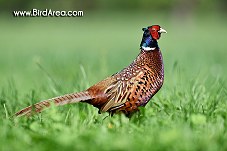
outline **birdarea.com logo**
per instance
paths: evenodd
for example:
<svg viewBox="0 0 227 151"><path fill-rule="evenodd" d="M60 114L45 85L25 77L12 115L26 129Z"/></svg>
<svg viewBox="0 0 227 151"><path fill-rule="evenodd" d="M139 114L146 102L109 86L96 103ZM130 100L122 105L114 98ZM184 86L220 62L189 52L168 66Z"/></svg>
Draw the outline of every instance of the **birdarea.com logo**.
<svg viewBox="0 0 227 151"><path fill-rule="evenodd" d="M13 11L13 16L18 17L83 17L84 14L83 11L73 11L55 10L49 9L41 10L37 9L33 9L29 11L23 11L19 10L17 11Z"/></svg>

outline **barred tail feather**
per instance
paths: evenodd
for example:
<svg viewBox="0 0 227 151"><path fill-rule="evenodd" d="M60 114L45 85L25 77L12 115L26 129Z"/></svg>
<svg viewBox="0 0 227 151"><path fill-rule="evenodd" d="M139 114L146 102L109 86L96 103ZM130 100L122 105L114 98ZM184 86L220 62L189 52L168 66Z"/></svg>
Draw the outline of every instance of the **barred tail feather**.
<svg viewBox="0 0 227 151"><path fill-rule="evenodd" d="M56 106L68 104L73 103L75 103L92 99L92 98L88 92L87 91L83 91L83 92L74 93L70 94L68 94L61 96L46 100L40 102L33 105L27 107L21 110L16 113L15 112L15 116L22 116L26 115L28 116L32 114L32 112L38 113L43 111L46 108L50 107L52 103L56 105Z"/></svg>

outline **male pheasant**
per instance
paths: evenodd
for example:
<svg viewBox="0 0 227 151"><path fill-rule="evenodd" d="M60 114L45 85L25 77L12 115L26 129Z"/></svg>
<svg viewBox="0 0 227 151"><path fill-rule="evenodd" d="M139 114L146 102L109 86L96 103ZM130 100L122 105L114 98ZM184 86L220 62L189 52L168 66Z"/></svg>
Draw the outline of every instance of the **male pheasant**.
<svg viewBox="0 0 227 151"><path fill-rule="evenodd" d="M45 108L50 107L52 101L56 105L63 105L71 103L81 102L85 102L91 104L99 109L99 113L104 112L108 112L112 115L115 113L123 113L127 116L129 116L134 112L139 110L138 107L145 106L148 102L159 90L162 87L164 79L164 72L162 56L160 49L159 49L157 41L160 37L162 33L168 33L158 25L153 25L143 29L144 32L140 46L140 53L136 58L129 66L107 78L101 81L84 91L65 95L42 101L42 102L32 105L21 110L15 114L17 116L30 115L34 112L41 112Z"/></svg>

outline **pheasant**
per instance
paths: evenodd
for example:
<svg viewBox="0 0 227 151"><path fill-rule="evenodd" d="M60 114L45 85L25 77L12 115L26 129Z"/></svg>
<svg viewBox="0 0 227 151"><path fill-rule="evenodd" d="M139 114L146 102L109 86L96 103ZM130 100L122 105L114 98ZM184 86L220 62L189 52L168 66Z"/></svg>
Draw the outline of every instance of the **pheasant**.
<svg viewBox="0 0 227 151"><path fill-rule="evenodd" d="M160 49L159 49L157 41L160 37L162 33L168 33L158 25L153 25L142 29L144 33L142 39L140 46L140 53L132 63L127 67L107 78L101 81L84 91L68 94L43 101L27 107L14 114L17 116L30 115L34 112L38 113L51 106L52 103L56 105L56 106L79 102L85 102L94 106L98 108L100 113L105 112L109 112L111 116L116 113L122 113L129 117L136 111L138 111L140 106L145 106L148 102L159 90L162 86L164 81L164 68L162 56Z"/></svg>

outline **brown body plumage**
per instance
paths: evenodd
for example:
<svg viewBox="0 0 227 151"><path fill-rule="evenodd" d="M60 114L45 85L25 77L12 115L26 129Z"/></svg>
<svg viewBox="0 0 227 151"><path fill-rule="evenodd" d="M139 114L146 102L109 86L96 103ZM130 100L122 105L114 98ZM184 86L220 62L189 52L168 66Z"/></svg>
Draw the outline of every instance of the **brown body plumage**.
<svg viewBox="0 0 227 151"><path fill-rule="evenodd" d="M140 53L134 61L130 65L119 72L107 78L92 86L83 92L73 93L43 101L34 105L28 107L16 113L16 116L27 115L31 115L32 111L37 112L41 112L45 108L49 107L52 101L56 105L61 105L78 102L85 102L90 104L98 108L100 113L103 112L108 112L112 114L117 113L123 113L128 116L132 113L138 110L138 107L145 106L150 99L158 92L162 85L164 80L164 73L162 55L158 45L150 50L145 50L151 47L141 47ZM160 36L155 39L151 32L152 38L156 41ZM160 26L155 30L161 30Z"/></svg>

